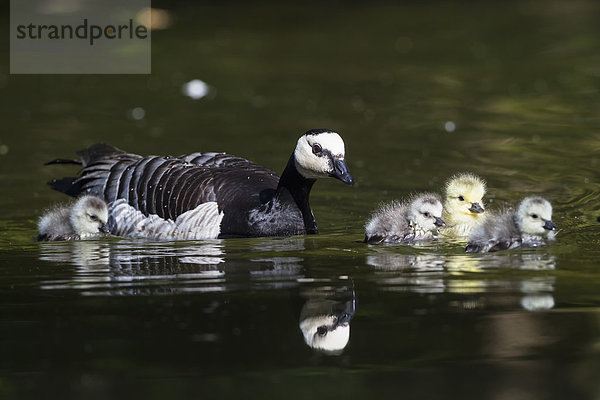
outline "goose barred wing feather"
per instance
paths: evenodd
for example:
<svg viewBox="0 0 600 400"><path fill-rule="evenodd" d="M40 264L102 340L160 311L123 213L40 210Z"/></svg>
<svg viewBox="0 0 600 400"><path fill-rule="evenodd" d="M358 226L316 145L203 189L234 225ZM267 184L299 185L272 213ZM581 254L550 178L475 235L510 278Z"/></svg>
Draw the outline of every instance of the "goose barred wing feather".
<svg viewBox="0 0 600 400"><path fill-rule="evenodd" d="M206 202L218 202L220 210L237 201L236 209L242 210L262 204L277 188L279 176L271 170L244 159L223 153L194 153L177 157L165 156L150 156L144 157L126 152L105 144L98 144L79 152L83 166L80 176L73 181L73 185L81 187L79 193L93 194L102 198L109 204L123 198L130 206L146 215L155 214L162 218L175 220L178 216Z"/></svg>
<svg viewBox="0 0 600 400"><path fill-rule="evenodd" d="M248 181L258 181L273 189L277 187L278 177L275 173L252 163L247 163L245 169L214 168L195 165L178 158L150 156L145 158L126 160L110 160L94 163L84 167L79 181L84 182L82 187L85 192L103 197L109 203L122 199L145 215L154 214L166 219L175 219L181 214L205 202L218 202L222 209L242 192L245 186L254 187ZM251 189L245 193L252 193Z"/></svg>
<svg viewBox="0 0 600 400"><path fill-rule="evenodd" d="M80 177L73 179L72 184L72 188L68 194L76 196L81 193L85 193L103 198L107 188L109 192L114 192L122 183L123 173L132 163L143 158L138 155L129 153L104 143L100 143L91 146L84 150L77 152L80 157L83 167ZM61 188L51 182L52 187L60 191L65 191ZM65 178L64 181L71 178Z"/></svg>
<svg viewBox="0 0 600 400"><path fill-rule="evenodd" d="M225 153L205 152L198 152L180 156L178 158L186 162L200 166L212 168L258 168L263 169L265 168L246 159L230 155Z"/></svg>

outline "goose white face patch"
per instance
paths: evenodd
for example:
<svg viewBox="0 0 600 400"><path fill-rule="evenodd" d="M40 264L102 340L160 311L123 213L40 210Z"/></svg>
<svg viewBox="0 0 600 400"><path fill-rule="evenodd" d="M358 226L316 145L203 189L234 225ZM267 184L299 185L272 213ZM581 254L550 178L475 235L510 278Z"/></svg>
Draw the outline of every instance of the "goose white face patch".
<svg viewBox="0 0 600 400"><path fill-rule="evenodd" d="M329 329L323 334L319 334L319 326L332 327L335 321L335 317L331 315L321 315L319 316L310 317L300 321L300 328L303 334L305 342L309 347L320 350L335 351L344 349L348 343L350 335L350 325L346 323L338 326L334 329L330 330Z"/></svg>
<svg viewBox="0 0 600 400"><path fill-rule="evenodd" d="M178 216L175 221L171 220L166 220L154 214L147 216L131 206L122 198L110 204L108 225L112 234L119 236L140 237L158 239L177 239L192 240L217 238L220 232L220 226L224 213L218 211L218 206L216 202L209 202L201 204L194 209L188 211Z"/></svg>
<svg viewBox="0 0 600 400"><path fill-rule="evenodd" d="M344 159L345 155L345 146L341 137L336 132L325 132L320 134L308 135L303 135L298 141L294 154L296 162L296 167L300 174L309 179L315 179L325 177L333 171L333 166L331 161L331 157L340 159ZM321 153L314 153L315 146L320 146Z"/></svg>

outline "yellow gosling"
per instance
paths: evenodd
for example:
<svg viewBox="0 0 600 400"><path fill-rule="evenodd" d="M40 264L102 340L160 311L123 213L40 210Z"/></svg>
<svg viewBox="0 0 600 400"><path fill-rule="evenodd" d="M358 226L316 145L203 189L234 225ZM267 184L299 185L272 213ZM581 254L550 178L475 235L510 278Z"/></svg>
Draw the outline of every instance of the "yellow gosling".
<svg viewBox="0 0 600 400"><path fill-rule="evenodd" d="M486 192L486 185L484 180L477 176L469 173L463 173L452 176L447 182L445 188L445 196L442 217L446 224L446 228L441 232L446 237L467 239L474 228L478 227L486 218L485 210L483 202L483 198Z"/></svg>

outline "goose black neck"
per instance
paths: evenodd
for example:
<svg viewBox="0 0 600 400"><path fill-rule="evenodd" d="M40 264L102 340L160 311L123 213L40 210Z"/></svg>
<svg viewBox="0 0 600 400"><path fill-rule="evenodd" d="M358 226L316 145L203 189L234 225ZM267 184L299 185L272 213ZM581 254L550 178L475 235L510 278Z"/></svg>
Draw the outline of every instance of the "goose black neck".
<svg viewBox="0 0 600 400"><path fill-rule="evenodd" d="M283 189L285 188L291 195L302 214L306 233L309 234L315 234L319 232L309 204L309 198L311 189L316 180L317 179L308 179L302 176L298 171L296 167L296 162L294 154L292 154L285 169L282 174L278 186L276 196L280 196Z"/></svg>

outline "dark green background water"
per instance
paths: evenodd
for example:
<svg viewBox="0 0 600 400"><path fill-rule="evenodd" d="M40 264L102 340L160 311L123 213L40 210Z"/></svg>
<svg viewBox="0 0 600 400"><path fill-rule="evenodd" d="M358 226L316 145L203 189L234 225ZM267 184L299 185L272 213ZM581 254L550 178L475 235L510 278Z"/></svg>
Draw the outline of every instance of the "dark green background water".
<svg viewBox="0 0 600 400"><path fill-rule="evenodd" d="M174 23L168 30L153 32L151 76L17 76L8 74L8 35L2 35L3 53L0 68L0 154L0 398L298 398L321 397L511 399L600 398L600 231L598 194L600 178L600 6L594 2L431 2L352 4L197 6L167 3ZM309 237L223 240L173 243L122 239L66 243L33 243L37 219L44 209L66 198L46 187L45 181L75 172L73 168L41 164L101 141L141 154L179 154L195 151L228 151L281 172L298 138L305 130L320 127L335 129L345 138L349 167L358 184L353 189L331 180L316 183L311 202L322 234ZM487 255L464 255L460 245L434 243L424 247L370 247L361 243L364 221L377 203L423 190L439 191L450 174L468 170L486 178L489 188L487 205L491 209L513 204L527 194L542 194L554 203L554 223L561 229L555 246ZM324 299L343 304L354 298L356 306L348 344L341 354L324 354L306 346L299 325L301 310ZM183 83L200 78L213 88L210 96L196 101L181 94ZM144 119L134 120L132 109L144 108ZM453 133L443 129L448 120L456 124Z"/></svg>

